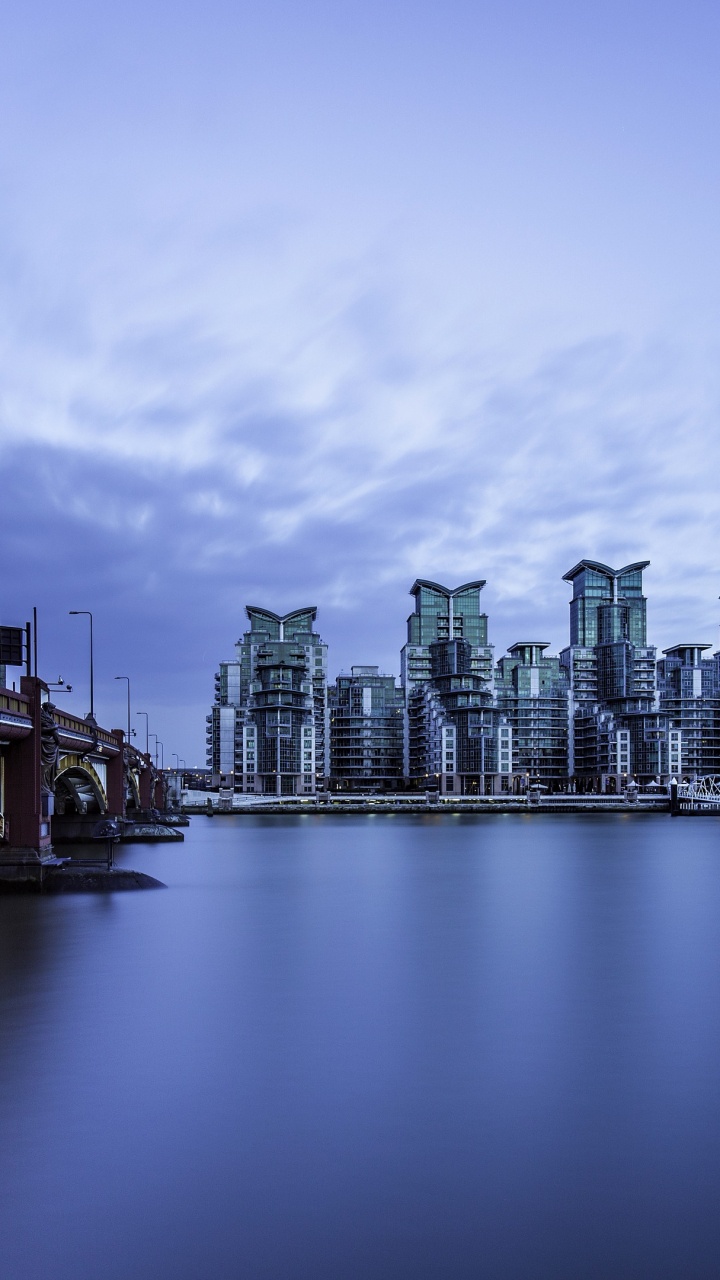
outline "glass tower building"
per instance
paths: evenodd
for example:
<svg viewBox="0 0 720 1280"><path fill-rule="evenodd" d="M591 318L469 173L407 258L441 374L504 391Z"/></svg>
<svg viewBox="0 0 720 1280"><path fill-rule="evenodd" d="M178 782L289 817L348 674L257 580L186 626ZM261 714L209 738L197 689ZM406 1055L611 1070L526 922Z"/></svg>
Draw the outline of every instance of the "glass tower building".
<svg viewBox="0 0 720 1280"><path fill-rule="evenodd" d="M496 708L512 729L512 770L515 790L524 790L535 784L552 791L566 788L568 772L569 683L566 669L562 667L559 658L545 654L548 644L544 642L518 642L498 662L495 684Z"/></svg>
<svg viewBox="0 0 720 1280"><path fill-rule="evenodd" d="M215 679L216 699L207 721L208 763L219 782L241 792L283 795L310 794L325 787L329 768L327 693L327 647L313 629L317 611L314 607L297 610L282 616L256 606L246 606L250 627L236 645L236 660L221 663Z"/></svg>
<svg viewBox="0 0 720 1280"><path fill-rule="evenodd" d="M438 790L442 793L477 794L493 788L500 760L499 731L493 708L493 648L487 641L487 616L481 608L481 593L486 581L478 579L453 589L419 578L410 589L415 601L415 612L408 618L407 642L401 652L401 676L405 705L405 774L411 786ZM507 725L504 751L508 749Z"/></svg>
<svg viewBox="0 0 720 1280"><path fill-rule="evenodd" d="M720 775L720 689L716 657L707 660L702 654L712 646L698 643L676 645L663 651L664 656L658 663L658 684L660 707L668 719L668 739L670 746L669 772L678 779L691 781L700 776Z"/></svg>
<svg viewBox="0 0 720 1280"><path fill-rule="evenodd" d="M330 730L330 788L339 791L392 791L401 788L403 780L403 691L396 683L395 677L381 674L377 666L352 666L350 675L341 673L328 693Z"/></svg>
<svg viewBox="0 0 720 1280"><path fill-rule="evenodd" d="M632 777L649 780L667 773L668 753L667 723L657 707L656 670L656 648L647 644L647 603L643 591L642 573L650 561L636 562L617 570L598 561L582 560L563 576L573 586L573 597L570 603L570 644L559 656L568 676L571 708L568 749L568 772L580 789L620 790Z"/></svg>
<svg viewBox="0 0 720 1280"><path fill-rule="evenodd" d="M454 589L426 580L417 579L409 592L415 599L415 611L407 620L407 642L401 651L401 682L408 696L413 686L431 678L430 646L435 643L462 640L469 644L471 674L477 675L491 687L492 683L493 650L487 641L487 616L481 609L480 595L486 580L472 581Z"/></svg>

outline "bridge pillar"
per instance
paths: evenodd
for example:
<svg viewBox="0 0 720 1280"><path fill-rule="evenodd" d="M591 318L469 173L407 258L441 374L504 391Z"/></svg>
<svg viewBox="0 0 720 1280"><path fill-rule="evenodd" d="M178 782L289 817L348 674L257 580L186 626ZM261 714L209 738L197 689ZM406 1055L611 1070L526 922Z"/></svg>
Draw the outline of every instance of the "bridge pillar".
<svg viewBox="0 0 720 1280"><path fill-rule="evenodd" d="M10 853L34 853L42 858L52 856L49 807L42 791L41 726L41 697L44 685L37 677L21 677L20 692L30 699L28 712L33 722L33 730L28 736L12 744L5 757L6 816L8 820Z"/></svg>
<svg viewBox="0 0 720 1280"><path fill-rule="evenodd" d="M107 760L107 817L125 817L124 749L125 743L125 732L120 729L112 729L110 734L117 742L119 749L117 755Z"/></svg>
<svg viewBox="0 0 720 1280"><path fill-rule="evenodd" d="M139 774L139 784L141 808L144 812L153 808L153 778L150 755L142 755L143 766Z"/></svg>

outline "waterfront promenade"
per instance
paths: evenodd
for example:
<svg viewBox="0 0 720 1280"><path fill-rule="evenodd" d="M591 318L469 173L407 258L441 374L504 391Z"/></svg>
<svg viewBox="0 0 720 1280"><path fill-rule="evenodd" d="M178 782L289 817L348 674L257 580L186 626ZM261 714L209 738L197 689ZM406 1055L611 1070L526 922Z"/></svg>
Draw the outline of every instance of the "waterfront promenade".
<svg viewBox="0 0 720 1280"><path fill-rule="evenodd" d="M238 794L226 796L210 792L188 791L181 794L180 802L183 813L250 814L314 813L323 816L336 816L346 814L417 814L436 813L453 814L570 814L615 812L670 813L670 797L665 793L640 793L631 799L624 795L543 795L450 797L436 794L382 795L355 796L332 793L323 796L279 798Z"/></svg>

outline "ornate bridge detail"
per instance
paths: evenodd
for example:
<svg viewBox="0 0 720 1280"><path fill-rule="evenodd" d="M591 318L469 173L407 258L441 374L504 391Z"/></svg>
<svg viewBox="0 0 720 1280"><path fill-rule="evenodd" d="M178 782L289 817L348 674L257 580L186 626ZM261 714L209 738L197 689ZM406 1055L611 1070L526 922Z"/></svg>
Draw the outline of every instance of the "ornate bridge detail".
<svg viewBox="0 0 720 1280"><path fill-rule="evenodd" d="M58 771L54 781L55 813L59 815L71 810L81 814L90 813L106 813L108 809L107 796L107 765L103 760L93 763L89 760L69 754L60 757L58 761Z"/></svg>
<svg viewBox="0 0 720 1280"><path fill-rule="evenodd" d="M720 776L710 775L696 779L690 783L678 784L677 791L678 804L681 811L716 811L720 814Z"/></svg>

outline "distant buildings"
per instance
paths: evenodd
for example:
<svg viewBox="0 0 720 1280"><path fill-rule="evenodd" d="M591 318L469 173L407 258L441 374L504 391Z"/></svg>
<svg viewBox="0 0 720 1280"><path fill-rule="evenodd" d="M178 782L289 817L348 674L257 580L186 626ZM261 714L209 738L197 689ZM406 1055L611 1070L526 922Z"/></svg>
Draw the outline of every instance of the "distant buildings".
<svg viewBox="0 0 720 1280"><path fill-rule="evenodd" d="M216 784L246 793L308 796L326 789L349 792L427 790L456 795L519 793L529 789L618 792L634 780L644 785L720 772L720 651L707 658L708 644L680 644L666 650L658 662L655 647L647 643L647 605L642 578L647 560L618 568L583 559L563 576L572 586L569 645L557 656L548 654L546 641L519 641L495 664L480 596L486 581L475 580L453 589L421 578L410 588L415 604L400 657L400 683L374 666L354 666L328 687L327 647L315 631L316 608L300 609L284 616L250 605L246 610L251 627L235 645L235 660L220 663L214 704L207 718L208 764Z"/></svg>

